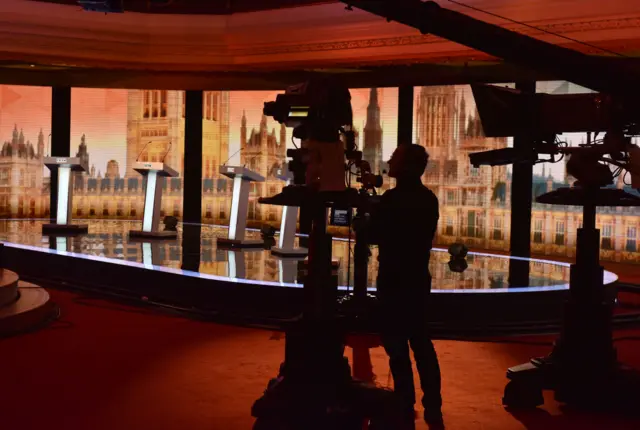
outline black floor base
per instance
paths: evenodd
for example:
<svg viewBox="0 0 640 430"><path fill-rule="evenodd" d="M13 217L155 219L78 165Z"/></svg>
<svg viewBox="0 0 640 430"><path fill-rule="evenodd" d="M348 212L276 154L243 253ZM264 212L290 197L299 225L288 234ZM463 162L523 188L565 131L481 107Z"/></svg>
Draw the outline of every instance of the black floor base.
<svg viewBox="0 0 640 430"><path fill-rule="evenodd" d="M220 249L245 248L259 248L264 246L264 240L234 240L226 238L217 238L217 247Z"/></svg>
<svg viewBox="0 0 640 430"><path fill-rule="evenodd" d="M263 396L255 402L252 408L252 416L257 418L253 430L324 430L328 429L349 430L362 430L364 422L371 422L371 429L398 430L409 429L414 417L408 417L400 399L394 392L352 379L350 366L343 354L344 348L342 330L337 324L337 320L311 323L299 320L288 326L285 343L285 361L281 366L279 376L270 381Z"/></svg>
<svg viewBox="0 0 640 430"><path fill-rule="evenodd" d="M335 390L335 395L329 399L319 396L317 390L322 387L309 384L305 385L290 384L278 379L274 379L263 397L253 405L253 416L257 417L253 430L325 430L329 429L348 430L361 430L364 423L369 423L369 428L379 430L404 430L415 429L414 417L407 414L394 392L369 384L352 381Z"/></svg>
<svg viewBox="0 0 640 430"><path fill-rule="evenodd" d="M129 238L134 240L139 239L137 240L153 239L166 240L177 239L177 231L153 231L149 232L132 230L129 233Z"/></svg>
<svg viewBox="0 0 640 430"><path fill-rule="evenodd" d="M605 371L591 370L587 369L579 373L571 370L572 366L561 368L549 359L542 358L511 368L507 371L507 377L510 381L505 388L503 403L506 407L514 409L536 408L544 403L543 390L554 390L555 400L573 407L594 410L613 411L640 414L638 407L640 400L640 371L618 364Z"/></svg>
<svg viewBox="0 0 640 430"><path fill-rule="evenodd" d="M53 223L51 224L44 224L42 228L43 234L52 235L64 236L68 236L84 234L88 233L88 224L57 224Z"/></svg>

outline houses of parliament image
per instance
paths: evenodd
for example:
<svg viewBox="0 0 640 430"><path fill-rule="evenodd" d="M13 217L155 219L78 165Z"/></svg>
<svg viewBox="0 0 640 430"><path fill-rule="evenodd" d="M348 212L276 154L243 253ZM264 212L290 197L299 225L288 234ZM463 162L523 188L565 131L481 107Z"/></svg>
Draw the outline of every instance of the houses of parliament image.
<svg viewBox="0 0 640 430"><path fill-rule="evenodd" d="M485 138L469 87L463 86L416 87L414 141L427 149L431 159L422 181L439 197L441 215L435 244L444 245L462 241L473 249L509 251L510 213L510 172L506 166L474 168L469 163L469 153L507 147L507 138ZM126 167L111 159L105 167L91 164L91 136L82 136L72 154L83 159L90 168L89 172L76 173L74 179L73 216L79 218L135 220L141 219L143 210L143 178L131 168L135 161L164 161L179 173L178 177L165 179L161 215L182 216L184 145L184 91L127 90ZM36 136L25 136L16 123L11 136L0 136L0 216L7 218L41 218L49 215L49 178L43 165L46 138L43 130ZM207 224L228 224L232 182L219 174L219 166L230 159L230 93L223 91L205 92L203 111L203 222ZM275 171L286 162L287 129L282 125L269 129L267 118L262 116L259 125L251 127L243 113L240 125L240 163L266 177L265 182L253 184L249 206L249 225L257 227L263 224L279 225L281 208L256 204L258 197L277 194L285 183L275 177ZM572 257L575 253L576 234L581 218L580 208L534 204L532 215L532 252L543 255ZM640 262L638 249L639 211L633 208L600 208L598 216L603 260L626 262ZM379 90L372 88L369 92L365 120L356 136L364 155L375 173L382 173L387 165L383 159L383 129L380 117ZM571 184L571 177L560 181L544 174L534 176L534 196ZM382 192L394 184L386 177ZM377 264L374 249L373 267Z"/></svg>
<svg viewBox="0 0 640 430"><path fill-rule="evenodd" d="M472 248L490 250L509 251L511 178L507 166L501 166L474 168L469 162L469 153L503 148L508 146L507 138L488 138L484 136L477 110L472 106L473 100L469 86L435 86L417 88L415 107L415 141L426 148L431 157L423 181L438 197L440 204L440 218L436 240L437 244L446 245L456 242L463 242ZM576 231L581 225L581 207L539 204L534 202L532 210L532 253L540 255L574 257L576 248ZM640 262L638 247L640 240L640 210L636 208L600 207L598 211L598 226L601 231L601 258L608 261L625 262ZM566 175L561 182L546 174L543 166L543 175L534 175L532 192L534 197L561 187L569 187L574 180ZM616 186L620 188L625 187L623 178L619 177Z"/></svg>

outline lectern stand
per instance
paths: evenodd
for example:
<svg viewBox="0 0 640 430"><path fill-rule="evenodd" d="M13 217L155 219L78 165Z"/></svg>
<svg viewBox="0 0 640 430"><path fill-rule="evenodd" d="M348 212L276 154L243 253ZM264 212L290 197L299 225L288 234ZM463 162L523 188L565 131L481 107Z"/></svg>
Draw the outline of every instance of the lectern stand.
<svg viewBox="0 0 640 430"><path fill-rule="evenodd" d="M161 266L162 261L160 253L160 249L161 243L147 241L142 243L142 262L145 268L152 269L156 266Z"/></svg>
<svg viewBox="0 0 640 430"><path fill-rule="evenodd" d="M133 238L166 239L175 239L177 236L177 231L159 231L160 216L162 193L162 177L174 177L178 175L176 171L162 162L136 162L132 168L147 178L146 184L142 230L130 231L128 237Z"/></svg>
<svg viewBox="0 0 640 430"><path fill-rule="evenodd" d="M298 212L298 207L294 206L283 206L280 232L278 246L270 248L273 255L284 257L305 257L308 253L308 249L304 248L295 248L294 245L296 231ZM285 181L286 185L290 185L294 175L289 170L287 165L284 166L276 172L276 177L281 180Z"/></svg>
<svg viewBox="0 0 640 430"><path fill-rule="evenodd" d="M72 181L72 172L81 172L87 170L87 166L77 157L44 157L44 164L51 170L52 174L57 174L58 182L58 192L57 207L50 210L56 210L56 223L42 225L44 234L64 235L83 234L88 232L88 224L71 224L72 216L72 196L73 192Z"/></svg>
<svg viewBox="0 0 640 430"><path fill-rule="evenodd" d="M228 266L227 277L235 279L247 279L246 260L247 254L251 252L261 252L262 250L256 247L245 249L229 249L225 251L228 252Z"/></svg>
<svg viewBox="0 0 640 430"><path fill-rule="evenodd" d="M232 197L230 223L227 238L217 238L218 247L225 248L260 247L265 243L261 240L245 240L245 233L249 200L250 186L251 182L262 182L266 179L259 174L244 167L224 165L220 167L220 174L233 179L233 193Z"/></svg>

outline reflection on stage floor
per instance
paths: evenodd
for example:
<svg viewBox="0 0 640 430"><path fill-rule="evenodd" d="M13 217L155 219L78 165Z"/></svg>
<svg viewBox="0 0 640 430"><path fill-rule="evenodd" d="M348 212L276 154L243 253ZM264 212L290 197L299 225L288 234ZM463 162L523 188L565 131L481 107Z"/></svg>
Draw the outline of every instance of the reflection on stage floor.
<svg viewBox="0 0 640 430"><path fill-rule="evenodd" d="M225 226L198 225L178 225L178 239L173 240L151 241L130 240L128 231L139 227L139 221L91 220L88 234L74 237L49 237L42 234L42 226L47 220L0 220L0 241L73 256L78 254L140 265L153 270L179 270L197 272L201 274L292 287L301 287L297 282L298 259L274 257L267 249L226 250L216 247L216 238L226 236L227 230ZM485 253L469 253L467 258L468 268L461 273L450 270L449 255L445 249L434 248L430 263L434 292L488 293L560 290L568 288L569 276L569 264L542 260L523 260ZM335 238L333 245L333 257L339 261L338 280L343 289L353 282L353 273L347 278L347 266L353 268L353 261L348 265L349 245L345 239ZM369 287L374 290L377 270L377 250L373 247L369 268ZM249 230L246 239L258 239L261 233L256 230ZM614 274L606 272L605 283L613 283L616 278Z"/></svg>

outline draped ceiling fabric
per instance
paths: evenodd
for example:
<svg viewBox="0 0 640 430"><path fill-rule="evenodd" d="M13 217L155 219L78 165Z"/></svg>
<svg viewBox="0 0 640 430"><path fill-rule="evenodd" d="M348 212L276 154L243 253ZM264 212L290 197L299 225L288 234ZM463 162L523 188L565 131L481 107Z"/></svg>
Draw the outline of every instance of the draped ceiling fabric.
<svg viewBox="0 0 640 430"><path fill-rule="evenodd" d="M422 35L416 30L361 11L346 11L342 3L328 3L285 9L223 15L147 14L134 12L107 14L84 12L77 6L38 2L30 0L1 0L0 5L0 62L18 61L115 69L190 72L235 71L241 72L269 70L416 63L460 64L494 60L485 54L431 35ZM640 11L635 0L620 0L605 2L598 0L462 0L468 4L539 28L630 55L640 51ZM554 43L589 52L598 51L552 35L467 9L444 0L438 0L442 6Z"/></svg>

